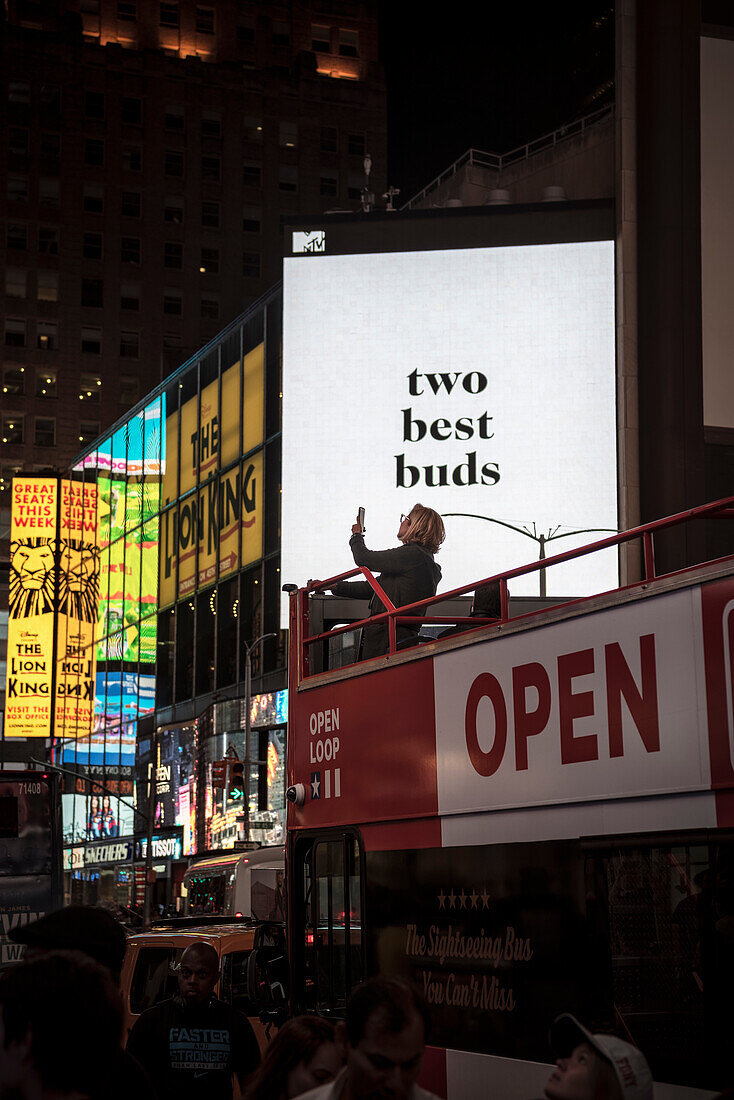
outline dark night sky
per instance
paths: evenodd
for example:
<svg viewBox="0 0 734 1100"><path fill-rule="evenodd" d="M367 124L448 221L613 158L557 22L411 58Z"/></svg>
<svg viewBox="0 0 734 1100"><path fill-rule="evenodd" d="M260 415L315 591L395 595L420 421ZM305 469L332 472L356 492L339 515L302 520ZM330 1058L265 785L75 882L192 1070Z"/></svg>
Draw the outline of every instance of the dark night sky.
<svg viewBox="0 0 734 1100"><path fill-rule="evenodd" d="M380 0L381 54L388 78L388 181L401 188L400 205L447 167L469 147L502 154L610 101L614 61L613 4L589 0L568 0L563 4L478 3L442 7L432 19L401 0Z"/></svg>

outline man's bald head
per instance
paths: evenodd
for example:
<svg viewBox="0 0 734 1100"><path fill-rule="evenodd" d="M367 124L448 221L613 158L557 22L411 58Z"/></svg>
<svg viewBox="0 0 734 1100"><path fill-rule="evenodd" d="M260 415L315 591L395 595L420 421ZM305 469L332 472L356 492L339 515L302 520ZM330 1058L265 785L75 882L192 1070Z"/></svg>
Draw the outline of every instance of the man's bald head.
<svg viewBox="0 0 734 1100"><path fill-rule="evenodd" d="M205 941L198 941L186 948L181 958L179 973L179 992L186 1005L195 1006L203 1004L211 997L219 975L219 957L215 948Z"/></svg>

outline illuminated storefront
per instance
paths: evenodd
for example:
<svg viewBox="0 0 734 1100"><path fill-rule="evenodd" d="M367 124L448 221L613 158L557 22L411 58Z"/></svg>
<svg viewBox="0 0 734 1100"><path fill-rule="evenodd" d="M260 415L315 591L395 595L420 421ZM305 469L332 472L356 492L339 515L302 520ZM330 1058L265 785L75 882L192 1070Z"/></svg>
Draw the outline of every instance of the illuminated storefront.
<svg viewBox="0 0 734 1100"><path fill-rule="evenodd" d="M210 762L222 754L225 732L236 742L244 724L244 647L271 630L278 636L253 650L253 692L281 699L280 710L266 705L268 728L252 723L260 738L274 736L277 749L264 744L266 764L256 771L250 793L254 838L259 825L262 840L274 835L282 815L269 804L268 791L282 801L283 775L285 656L278 615L280 584L280 293L276 290L227 328L78 458L71 475L96 489L99 586L94 649L93 725L90 737L62 740L57 760L76 774L65 779L64 814L65 843L93 851L101 844L129 842L146 834L148 765L153 766L155 786L154 830L178 830L183 856L235 843L238 829L227 824L243 812L241 800L210 820L214 797L210 783ZM96 874L86 855L82 874ZM105 791L92 789L89 778L104 785Z"/></svg>

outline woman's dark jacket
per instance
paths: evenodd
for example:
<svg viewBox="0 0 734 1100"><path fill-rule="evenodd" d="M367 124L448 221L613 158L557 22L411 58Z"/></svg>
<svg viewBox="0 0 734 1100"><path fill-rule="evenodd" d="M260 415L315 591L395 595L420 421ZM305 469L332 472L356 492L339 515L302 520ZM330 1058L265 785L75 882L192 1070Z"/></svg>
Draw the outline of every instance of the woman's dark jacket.
<svg viewBox="0 0 734 1100"><path fill-rule="evenodd" d="M416 543L408 543L385 551L371 551L365 546L363 534L355 534L349 539L355 565L368 567L373 573L379 573L379 585L397 608L435 595L442 572L430 552ZM370 600L370 615L376 615L387 609L366 581L341 581L331 589L336 595ZM388 627L387 622L364 629L362 658L367 659L388 652ZM397 627L397 641L416 636L418 630L417 623Z"/></svg>

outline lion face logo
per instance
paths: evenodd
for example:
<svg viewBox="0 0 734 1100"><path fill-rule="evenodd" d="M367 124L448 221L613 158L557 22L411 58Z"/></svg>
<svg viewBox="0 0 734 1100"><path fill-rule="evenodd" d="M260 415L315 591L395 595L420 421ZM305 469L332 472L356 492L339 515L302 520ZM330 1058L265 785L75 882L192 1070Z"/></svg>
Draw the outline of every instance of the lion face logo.
<svg viewBox="0 0 734 1100"><path fill-rule="evenodd" d="M83 622L92 623L96 621L99 590L100 552L97 546L87 546L76 540L62 540L60 544L60 612Z"/></svg>
<svg viewBox="0 0 734 1100"><path fill-rule="evenodd" d="M17 619L46 614L52 614L54 610L54 595L56 566L53 540L35 537L11 541L9 612L10 618Z"/></svg>

